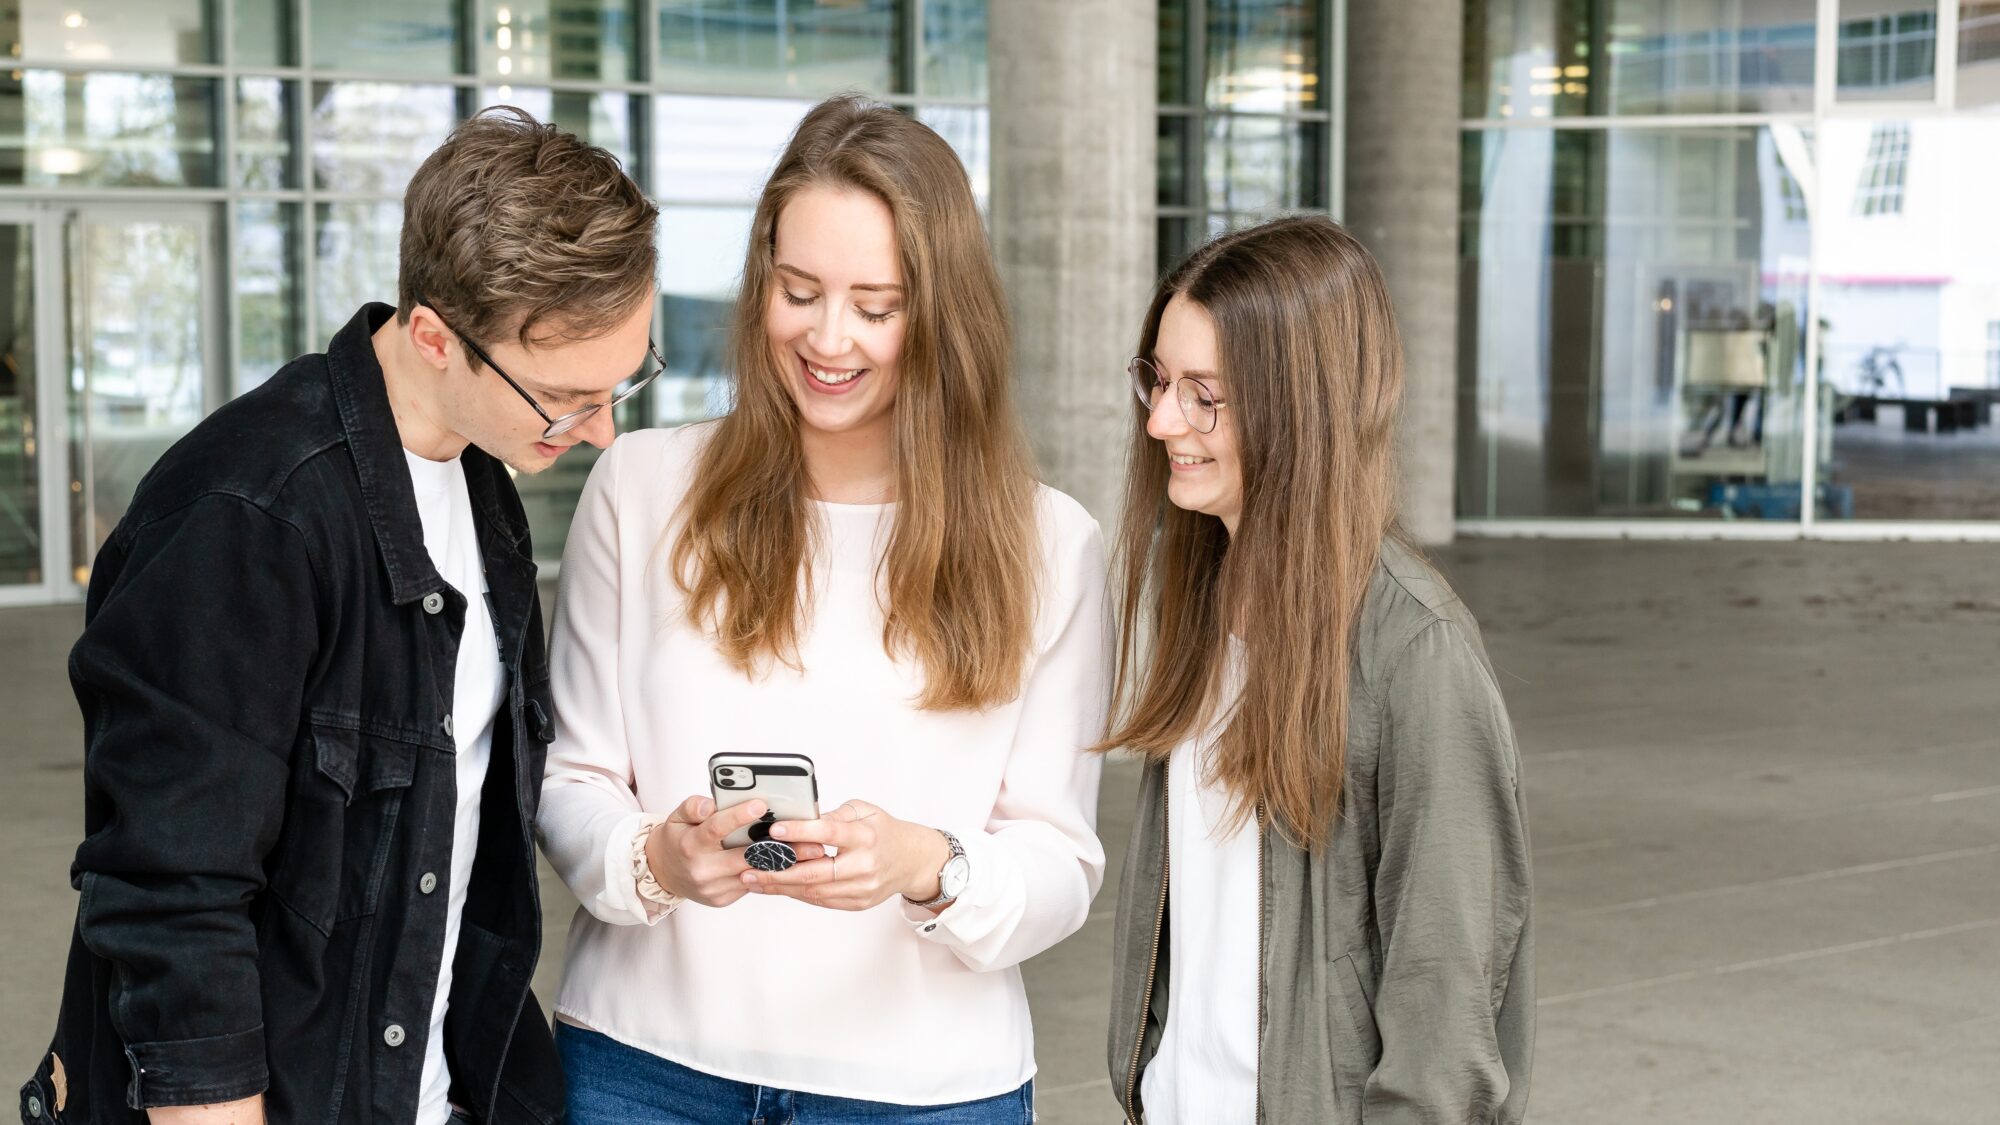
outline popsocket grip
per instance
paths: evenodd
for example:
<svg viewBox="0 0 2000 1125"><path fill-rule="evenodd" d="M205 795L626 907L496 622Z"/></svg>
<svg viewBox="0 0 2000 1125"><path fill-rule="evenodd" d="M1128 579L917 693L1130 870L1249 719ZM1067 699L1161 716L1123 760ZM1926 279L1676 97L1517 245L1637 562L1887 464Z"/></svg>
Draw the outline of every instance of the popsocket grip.
<svg viewBox="0 0 2000 1125"><path fill-rule="evenodd" d="M752 867L764 871L781 871L789 868L797 862L797 853L788 843L765 839L750 844L745 853L746 862Z"/></svg>

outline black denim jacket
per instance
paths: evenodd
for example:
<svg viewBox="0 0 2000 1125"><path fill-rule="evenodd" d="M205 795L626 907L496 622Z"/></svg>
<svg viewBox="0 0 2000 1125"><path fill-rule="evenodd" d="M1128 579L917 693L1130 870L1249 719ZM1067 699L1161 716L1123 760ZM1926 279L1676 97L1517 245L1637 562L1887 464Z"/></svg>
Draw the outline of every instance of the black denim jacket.
<svg viewBox="0 0 2000 1125"><path fill-rule="evenodd" d="M56 1033L21 1099L24 1122L144 1122L146 1107L226 1101L264 1092L271 1122L411 1122L415 1113L446 924L456 782L449 714L466 601L433 568L371 336L394 310L371 303L336 334L326 355L306 355L206 420L160 459L97 558L88 593L86 628L71 655L70 676L85 719L85 833L71 872L81 896ZM483 1122L561 1121L562 1080L549 1029L528 986L540 947L540 910L531 832L551 726L544 638L525 514L503 465L473 447L463 457L500 642L507 704L498 720L444 1032L454 1100Z"/></svg>

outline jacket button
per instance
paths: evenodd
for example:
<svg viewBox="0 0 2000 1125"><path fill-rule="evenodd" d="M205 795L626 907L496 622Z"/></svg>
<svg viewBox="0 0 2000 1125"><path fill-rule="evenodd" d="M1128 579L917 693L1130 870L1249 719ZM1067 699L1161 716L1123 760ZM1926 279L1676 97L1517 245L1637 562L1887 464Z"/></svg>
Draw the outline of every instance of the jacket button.
<svg viewBox="0 0 2000 1125"><path fill-rule="evenodd" d="M406 1037L404 1029L399 1024L391 1024L385 1029L383 1036L385 1043L392 1048L401 1046L404 1042Z"/></svg>
<svg viewBox="0 0 2000 1125"><path fill-rule="evenodd" d="M427 614L435 615L441 612L444 607L444 597L439 593L433 592L425 596L422 601L422 607Z"/></svg>
<svg viewBox="0 0 2000 1125"><path fill-rule="evenodd" d="M443 718L441 725L443 733L448 737L452 737L454 732L453 721L452 716L448 715Z"/></svg>
<svg viewBox="0 0 2000 1125"><path fill-rule="evenodd" d="M30 1095L27 1100L27 1109L29 1118L38 1120L42 1117L43 1107L40 1098L34 1095Z"/></svg>
<svg viewBox="0 0 2000 1125"><path fill-rule="evenodd" d="M419 884L420 892L427 895L434 892L439 882L435 873L427 872L420 877Z"/></svg>

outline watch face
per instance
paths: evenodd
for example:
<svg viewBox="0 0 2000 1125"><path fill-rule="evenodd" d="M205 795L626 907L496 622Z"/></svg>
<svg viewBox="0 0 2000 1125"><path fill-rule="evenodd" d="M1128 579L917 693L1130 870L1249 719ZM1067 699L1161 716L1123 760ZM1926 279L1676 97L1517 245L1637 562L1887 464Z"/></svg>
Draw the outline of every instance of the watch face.
<svg viewBox="0 0 2000 1125"><path fill-rule="evenodd" d="M957 856L948 861L941 871L940 876L941 893L946 896L955 898L963 892L969 880L970 872L969 863L964 856Z"/></svg>

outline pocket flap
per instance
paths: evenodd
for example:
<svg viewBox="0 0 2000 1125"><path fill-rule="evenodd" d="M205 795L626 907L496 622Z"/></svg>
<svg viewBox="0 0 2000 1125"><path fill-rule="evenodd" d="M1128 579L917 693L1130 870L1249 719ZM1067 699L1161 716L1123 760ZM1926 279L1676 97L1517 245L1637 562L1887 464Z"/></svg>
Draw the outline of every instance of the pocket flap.
<svg viewBox="0 0 2000 1125"><path fill-rule="evenodd" d="M338 786L347 800L351 802L359 771L360 737L356 730L314 726L312 737L318 771Z"/></svg>
<svg viewBox="0 0 2000 1125"><path fill-rule="evenodd" d="M375 738L369 740L366 768L366 784L370 791L408 787L413 783L419 751L418 747L410 743L389 739Z"/></svg>
<svg viewBox="0 0 2000 1125"><path fill-rule="evenodd" d="M399 740L364 735L353 729L317 726L312 731L318 771L339 787L348 803L352 802L358 784L364 785L366 791L408 787L414 782L419 747Z"/></svg>

